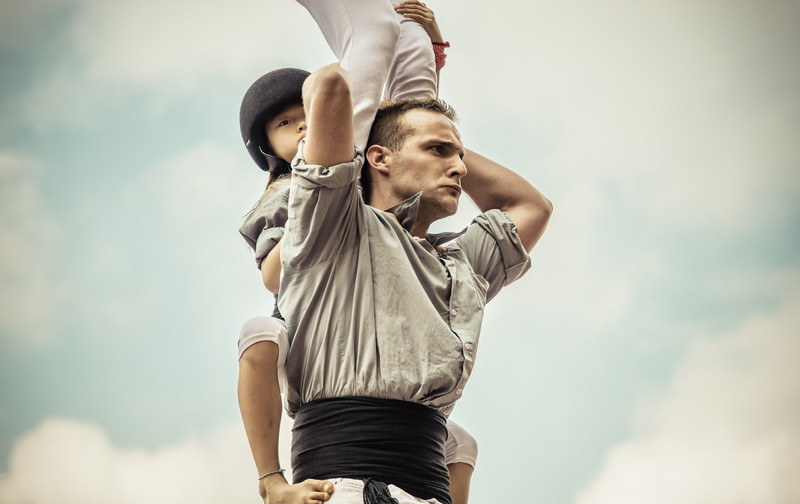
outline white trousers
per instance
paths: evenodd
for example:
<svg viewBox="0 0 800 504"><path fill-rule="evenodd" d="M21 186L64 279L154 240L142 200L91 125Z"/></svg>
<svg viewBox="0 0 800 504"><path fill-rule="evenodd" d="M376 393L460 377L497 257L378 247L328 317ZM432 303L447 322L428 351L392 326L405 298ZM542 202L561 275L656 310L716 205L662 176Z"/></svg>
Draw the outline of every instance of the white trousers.
<svg viewBox="0 0 800 504"><path fill-rule="evenodd" d="M362 151L366 146L371 126L382 98L393 100L436 96L436 75L435 62L430 38L420 24L395 12L392 7L403 0L298 0L310 13L320 28L326 40L342 66L350 73L353 85L354 131L354 144Z"/></svg>
<svg viewBox="0 0 800 504"><path fill-rule="evenodd" d="M364 484L362 480L342 478L335 478L330 480L334 485L334 490L326 504L363 504L363 488ZM440 504L440 500L434 499L425 500L414 497L401 489L393 485L388 485L389 493L397 500L399 504Z"/></svg>

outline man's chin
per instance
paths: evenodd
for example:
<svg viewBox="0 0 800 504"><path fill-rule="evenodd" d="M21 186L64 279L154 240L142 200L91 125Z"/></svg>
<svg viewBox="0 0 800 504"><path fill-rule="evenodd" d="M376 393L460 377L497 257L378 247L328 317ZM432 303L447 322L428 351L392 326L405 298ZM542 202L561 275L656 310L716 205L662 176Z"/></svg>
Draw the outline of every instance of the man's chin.
<svg viewBox="0 0 800 504"><path fill-rule="evenodd" d="M424 199L421 203L422 207L428 209L427 214L435 216L434 221L437 221L453 215L458 211L458 197L454 199L430 199L426 202Z"/></svg>
<svg viewBox="0 0 800 504"><path fill-rule="evenodd" d="M448 216L451 216L456 214L458 209L458 201L456 200L455 204L454 204L452 209Z"/></svg>
<svg viewBox="0 0 800 504"><path fill-rule="evenodd" d="M455 215L458 209L458 201L456 200L455 202L450 204L442 205L441 210L441 215L440 219L448 217Z"/></svg>

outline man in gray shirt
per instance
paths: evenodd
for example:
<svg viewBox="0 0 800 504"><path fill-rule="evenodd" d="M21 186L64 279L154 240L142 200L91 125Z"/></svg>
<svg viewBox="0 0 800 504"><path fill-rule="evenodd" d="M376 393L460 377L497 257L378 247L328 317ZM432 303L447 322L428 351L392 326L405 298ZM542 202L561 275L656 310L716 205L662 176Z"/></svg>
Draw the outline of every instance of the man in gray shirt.
<svg viewBox="0 0 800 504"><path fill-rule="evenodd" d="M436 100L395 104L378 112L366 152L354 152L351 87L347 72L332 64L313 73L302 86L308 129L292 165L293 179L281 259L284 274L278 304L287 323L291 345L286 364L286 408L295 420L292 460L296 485L288 485L279 470L274 398L264 424L262 449L254 455L267 476L261 480L262 497L286 503L301 495L313 501L326 501L334 490L341 502L361 502L376 495L392 496L404 503L426 498L448 503L446 470L443 463L444 420L461 394L473 367L485 302L529 268L528 253L542 235L552 210L550 202L527 181L505 168L464 148L450 108ZM427 233L430 224L455 212L463 189L483 211L463 233L433 236ZM361 174L364 198L357 186Z"/></svg>

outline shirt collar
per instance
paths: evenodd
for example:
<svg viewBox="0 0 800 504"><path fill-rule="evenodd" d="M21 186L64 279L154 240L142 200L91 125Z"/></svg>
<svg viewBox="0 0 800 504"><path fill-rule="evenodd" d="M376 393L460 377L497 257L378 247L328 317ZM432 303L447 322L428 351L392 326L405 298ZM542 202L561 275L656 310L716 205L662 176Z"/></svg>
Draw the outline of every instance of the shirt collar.
<svg viewBox="0 0 800 504"><path fill-rule="evenodd" d="M415 223L418 216L422 194L422 190L411 197L387 209L386 212L394 214L401 226L410 233L412 228ZM434 246L437 246L453 240L464 233L466 229L459 232L446 232L426 235L426 240Z"/></svg>
<svg viewBox="0 0 800 504"><path fill-rule="evenodd" d="M415 223L418 216L419 208L421 200L422 190L411 197L387 209L386 212L394 214L401 226L410 233L412 228Z"/></svg>

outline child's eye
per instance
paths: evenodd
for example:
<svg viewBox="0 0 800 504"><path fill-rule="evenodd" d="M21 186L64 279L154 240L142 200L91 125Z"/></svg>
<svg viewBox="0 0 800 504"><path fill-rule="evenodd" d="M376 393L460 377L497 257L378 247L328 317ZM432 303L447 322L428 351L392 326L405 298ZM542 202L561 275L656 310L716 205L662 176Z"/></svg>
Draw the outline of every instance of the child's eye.
<svg viewBox="0 0 800 504"><path fill-rule="evenodd" d="M280 127L288 125L291 121L287 119L283 119L285 120L280 121L277 127Z"/></svg>

